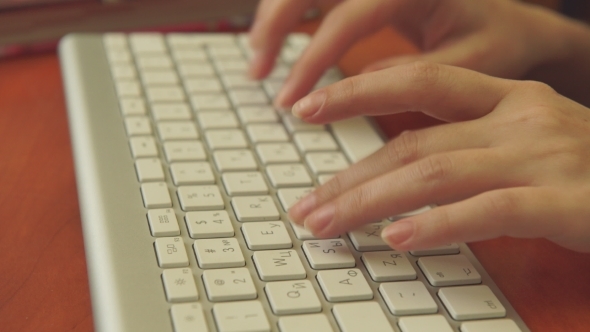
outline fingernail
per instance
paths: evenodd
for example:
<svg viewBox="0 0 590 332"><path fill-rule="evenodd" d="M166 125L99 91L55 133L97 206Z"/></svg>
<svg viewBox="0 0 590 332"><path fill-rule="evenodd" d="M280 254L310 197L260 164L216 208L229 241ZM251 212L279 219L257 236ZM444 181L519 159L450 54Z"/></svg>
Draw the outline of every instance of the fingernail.
<svg viewBox="0 0 590 332"><path fill-rule="evenodd" d="M313 193L312 193L302 198L294 205L289 209L289 216L292 221L298 224L302 224L306 216L315 208L317 203L317 199Z"/></svg>
<svg viewBox="0 0 590 332"><path fill-rule="evenodd" d="M326 94L324 90L320 90L310 94L297 102L293 106L292 111L293 115L299 118L306 118L312 116L317 113L326 100Z"/></svg>
<svg viewBox="0 0 590 332"><path fill-rule="evenodd" d="M414 224L410 221L400 221L392 224L388 227L383 230L381 235L383 240L388 243L391 247L395 247L395 246L403 243L409 239L413 235L414 231Z"/></svg>
<svg viewBox="0 0 590 332"><path fill-rule="evenodd" d="M331 224L334 217L335 211L335 207L333 204L329 204L322 207L316 212L305 219L304 227L309 230L314 234L320 234Z"/></svg>

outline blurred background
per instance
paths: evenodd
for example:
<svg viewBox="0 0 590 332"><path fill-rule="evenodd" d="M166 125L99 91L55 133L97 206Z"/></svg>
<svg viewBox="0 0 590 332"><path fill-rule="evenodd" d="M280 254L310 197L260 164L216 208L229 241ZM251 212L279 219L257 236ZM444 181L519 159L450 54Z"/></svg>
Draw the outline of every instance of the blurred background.
<svg viewBox="0 0 590 332"><path fill-rule="evenodd" d="M7 57L34 52L50 51L55 49L57 40L69 32L78 31L166 31L233 31L246 29L251 22L258 0L0 0L0 57ZM554 9L574 18L590 21L590 0L524 0ZM312 18L318 15L320 11L310 11L307 18Z"/></svg>

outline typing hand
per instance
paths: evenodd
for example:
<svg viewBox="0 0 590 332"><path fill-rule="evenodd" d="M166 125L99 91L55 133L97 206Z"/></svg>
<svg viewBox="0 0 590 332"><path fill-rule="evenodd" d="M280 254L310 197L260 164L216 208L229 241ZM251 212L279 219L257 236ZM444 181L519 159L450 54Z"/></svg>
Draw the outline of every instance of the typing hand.
<svg viewBox="0 0 590 332"><path fill-rule="evenodd" d="M566 42L562 27L566 24L558 16L541 9L514 1L496 0L395 0L279 0L261 0L250 36L251 45L255 51L250 70L251 77L264 78L271 70L284 38L299 22L305 11L314 5L337 4L326 16L307 49L296 64L275 101L276 105L282 107L289 106L309 92L318 79L326 69L335 64L342 54L357 40L389 24L406 36L422 50L423 54L391 58L371 65L364 70L371 71L418 60L422 60L464 67L495 76L509 78L520 78L538 64L550 61L563 55Z"/></svg>
<svg viewBox="0 0 590 332"><path fill-rule="evenodd" d="M379 115L411 111L424 113L450 123L435 127L403 133L374 154L352 166L298 202L289 212L293 221L306 227L319 237L328 237L348 231L368 222L409 211L431 203L440 205L430 211L395 222L383 231L383 238L398 251L431 247L453 242L469 242L504 236L527 238L543 237L572 250L590 252L590 124L590 110L558 94L545 84L529 81L518 81L496 78L461 68L424 62L416 62L353 77L316 91L297 102L293 108L293 113L310 123L323 123L359 115Z"/></svg>

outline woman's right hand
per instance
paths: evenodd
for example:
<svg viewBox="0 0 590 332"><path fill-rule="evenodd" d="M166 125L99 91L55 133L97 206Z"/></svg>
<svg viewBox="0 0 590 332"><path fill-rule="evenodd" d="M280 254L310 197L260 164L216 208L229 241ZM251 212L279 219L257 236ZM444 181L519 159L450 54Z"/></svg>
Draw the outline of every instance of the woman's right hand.
<svg viewBox="0 0 590 332"><path fill-rule="evenodd" d="M517 79L524 77L526 73L542 63L561 60L566 57L569 47L564 31L568 28L569 21L547 10L515 1L497 0L344 0L262 0L259 5L255 21L250 34L250 41L255 55L251 64L250 73L253 78L263 78L271 71L286 35L294 29L306 11L316 5L333 6L332 10L327 14L306 50L294 66L275 102L276 106L287 107L308 93L325 70L336 63L352 44L361 38L389 24L408 38L422 50L422 54L390 58L368 66L364 71L372 71L419 60L464 67L494 76Z"/></svg>

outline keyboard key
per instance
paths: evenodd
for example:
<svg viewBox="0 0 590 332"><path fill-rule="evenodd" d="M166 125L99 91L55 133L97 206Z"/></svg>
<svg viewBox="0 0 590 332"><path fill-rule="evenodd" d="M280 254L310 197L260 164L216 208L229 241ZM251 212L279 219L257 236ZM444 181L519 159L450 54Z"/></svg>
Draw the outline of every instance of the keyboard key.
<svg viewBox="0 0 590 332"><path fill-rule="evenodd" d="M312 124L305 122L289 113L282 113L281 115L284 124L288 131L291 133L306 131L321 131L325 130L325 125Z"/></svg>
<svg viewBox="0 0 590 332"><path fill-rule="evenodd" d="M362 302L358 303L335 304L333 308L333 313L342 332L370 331L375 332L394 332L394 331L379 304L375 302Z"/></svg>
<svg viewBox="0 0 590 332"><path fill-rule="evenodd" d="M211 110L226 110L231 108L229 101L224 93L210 93L206 94L192 95L190 99L193 107L196 111Z"/></svg>
<svg viewBox="0 0 590 332"><path fill-rule="evenodd" d="M255 144L266 142L285 142L289 140L289 137L282 125L275 123L263 123L259 124L252 124L247 126L246 130L251 141Z"/></svg>
<svg viewBox="0 0 590 332"><path fill-rule="evenodd" d="M142 72L141 78L144 85L152 86L163 85L170 85L177 86L180 82L178 76L175 71L170 69L168 70L146 71Z"/></svg>
<svg viewBox="0 0 590 332"><path fill-rule="evenodd" d="M521 332L521 330L513 320L509 319L495 319L493 320L478 321L470 322L466 322L461 325L461 332L494 332L498 331L507 332Z"/></svg>
<svg viewBox="0 0 590 332"><path fill-rule="evenodd" d="M204 111L197 113L197 118L198 122L202 128L206 130L209 129L237 128L239 125L238 121L233 111L225 111L219 110L217 111Z"/></svg>
<svg viewBox="0 0 590 332"><path fill-rule="evenodd" d="M402 332L422 332L426 331L449 332L453 332L454 330L447 321L444 316L440 315L428 315L426 316L403 317L398 320L398 324Z"/></svg>
<svg viewBox="0 0 590 332"><path fill-rule="evenodd" d="M309 240L304 242L302 247L312 268L315 269L330 269L352 267L356 265L355 260L346 243L343 239L331 239L327 240Z"/></svg>
<svg viewBox="0 0 590 332"><path fill-rule="evenodd" d="M287 231L285 225L282 221L275 221L273 222L265 222L247 223L242 226L241 229L249 249L254 250L285 249L291 248L293 244Z"/></svg>
<svg viewBox="0 0 590 332"><path fill-rule="evenodd" d="M302 315L282 317L279 318L278 326L279 326L281 332L307 332L311 331L318 332L334 332L327 317L323 314L312 314L310 315Z"/></svg>
<svg viewBox="0 0 590 332"><path fill-rule="evenodd" d="M213 308L213 314L220 332L270 332L271 328L261 303L258 301L244 301L246 302L226 303L215 304Z"/></svg>
<svg viewBox="0 0 590 332"><path fill-rule="evenodd" d="M141 88L139 82L132 80L127 80L123 81L119 81L115 82L116 90L119 97L119 98L126 97L140 97L141 95Z"/></svg>
<svg viewBox="0 0 590 332"><path fill-rule="evenodd" d="M186 99L183 91L181 87L177 86L160 86L156 87L148 86L146 89L146 94L148 99L150 103L169 102L182 102Z"/></svg>
<svg viewBox="0 0 590 332"><path fill-rule="evenodd" d="M242 59L241 60L241 55L234 59L226 59L214 60L214 64L216 68L221 75L234 74L246 74L248 69L248 63Z"/></svg>
<svg viewBox="0 0 590 332"><path fill-rule="evenodd" d="M207 55L204 50L194 47L189 49L173 49L172 55L175 60L180 63L187 63L196 62L207 61Z"/></svg>
<svg viewBox="0 0 590 332"><path fill-rule="evenodd" d="M250 196L248 197L236 197L232 198L231 202L238 221L242 222L255 221L278 220L280 216L274 202L270 196Z"/></svg>
<svg viewBox="0 0 590 332"><path fill-rule="evenodd" d="M407 258L403 253L395 251L383 251L379 252L370 252L364 253L361 257L372 279L378 282L408 280L413 280L417 278L417 275L415 269Z"/></svg>
<svg viewBox="0 0 590 332"><path fill-rule="evenodd" d="M301 186L305 186L307 187L312 185L312 180L307 171L304 165L300 164L289 164L285 165L271 165L267 167L266 172L273 187L277 188Z"/></svg>
<svg viewBox="0 0 590 332"><path fill-rule="evenodd" d="M388 250L392 249L381 239L381 231L389 224L379 223L371 223L362 226L355 230L348 233L352 243L357 250L363 252L369 251Z"/></svg>
<svg viewBox="0 0 590 332"><path fill-rule="evenodd" d="M188 257L184 245L184 243L181 237L166 237L162 238L156 238L154 245L158 261L159 267L166 268L185 267L189 265Z"/></svg>
<svg viewBox="0 0 590 332"><path fill-rule="evenodd" d="M167 269L163 271L162 278L167 299L170 302L180 302L197 301L199 297L194 278L190 268L180 268L178 269Z"/></svg>
<svg viewBox="0 0 590 332"><path fill-rule="evenodd" d="M342 153L338 152L326 153L328 152L315 152L306 154L305 158L309 166L312 171L315 175L326 173L335 173L343 170L348 167L348 162Z"/></svg>
<svg viewBox="0 0 590 332"><path fill-rule="evenodd" d="M161 162L158 158L140 158L135 161L135 166L138 179L140 182L157 181L162 181L165 179L163 170Z"/></svg>
<svg viewBox="0 0 590 332"><path fill-rule="evenodd" d="M176 186L195 184L211 184L215 182L215 178L209 162L178 162L170 165L170 171L174 182Z"/></svg>
<svg viewBox="0 0 590 332"><path fill-rule="evenodd" d="M272 281L298 279L302 279L306 277L306 271L296 251L294 250L271 250L267 251L256 251L252 257L261 280L266 281Z"/></svg>
<svg viewBox="0 0 590 332"><path fill-rule="evenodd" d="M187 212L185 216L185 219L190 237L197 239L217 238L224 237L230 237L234 236L234 230L227 211L223 210L216 211L209 211Z"/></svg>
<svg viewBox="0 0 590 332"><path fill-rule="evenodd" d="M224 205L223 199L218 187L215 185L204 185L200 186L179 186L177 191L181 207L184 211L205 210L223 209Z"/></svg>
<svg viewBox="0 0 590 332"><path fill-rule="evenodd" d="M340 145L342 149L351 162L357 162L371 154L379 149L384 145L383 140L373 128L367 119L360 117L353 118L339 121L330 124L333 133L336 140Z"/></svg>
<svg viewBox="0 0 590 332"><path fill-rule="evenodd" d="M256 170L258 166L251 151L243 149L237 150L222 150L213 152L213 157L215 164L217 168L220 172L233 171L241 171Z"/></svg>
<svg viewBox="0 0 590 332"><path fill-rule="evenodd" d="M163 35L156 33L131 33L129 36L130 45L134 53L139 54L148 53L163 53L167 51L166 46L164 40Z"/></svg>
<svg viewBox="0 0 590 332"><path fill-rule="evenodd" d="M167 208L172 206L172 204L168 188L165 182L155 182L151 183L145 183L141 184L141 192L145 208L151 209L154 208Z"/></svg>
<svg viewBox="0 0 590 332"><path fill-rule="evenodd" d="M126 98L120 98L120 103L121 111L124 116L135 115L143 115L147 114L147 109L144 102L142 98L135 98L130 97Z"/></svg>
<svg viewBox="0 0 590 332"><path fill-rule="evenodd" d="M256 151L260 159L263 164L282 163L298 162L300 159L299 155L295 147L292 143L261 143L256 146Z"/></svg>
<svg viewBox="0 0 590 332"><path fill-rule="evenodd" d="M190 78L184 80L184 85L186 90L188 94L195 94L218 93L223 92L223 88L220 81L217 77L203 77L199 78Z"/></svg>
<svg viewBox="0 0 590 332"><path fill-rule="evenodd" d="M150 70L169 70L173 69L173 65L172 61L168 55L151 55L147 56L142 56L136 57L136 62L139 69L142 72Z"/></svg>
<svg viewBox="0 0 590 332"><path fill-rule="evenodd" d="M272 123L278 121L278 117L277 113L272 106L254 105L256 106L243 106L238 108L237 111L238 116L243 124L260 123Z"/></svg>
<svg viewBox="0 0 590 332"><path fill-rule="evenodd" d="M338 147L335 141L329 133L325 131L312 131L310 132L302 132L294 134L293 140L302 154L309 152L320 151L334 151L338 149Z"/></svg>
<svg viewBox="0 0 590 332"><path fill-rule="evenodd" d="M238 268L236 269L225 269L207 270L203 272L203 281L210 301L217 302L232 301L254 299L257 297L257 292L249 272L247 268Z"/></svg>
<svg viewBox="0 0 590 332"><path fill-rule="evenodd" d="M107 50L120 49L128 49L127 35L123 33L105 33L103 36L103 41L104 45Z"/></svg>
<svg viewBox="0 0 590 332"><path fill-rule="evenodd" d="M204 315L202 306L198 303L188 303L184 304L176 304L171 306L171 317L175 332L192 332L196 331L209 332L206 319Z"/></svg>
<svg viewBox="0 0 590 332"><path fill-rule="evenodd" d="M246 148L248 145L244 134L241 130L237 129L219 129L217 130L209 130L205 132L205 136L208 144L211 150L224 149L233 149Z"/></svg>
<svg viewBox="0 0 590 332"><path fill-rule="evenodd" d="M142 136L140 137L131 137L129 141L130 141L130 145L132 154L134 158L151 157L158 157L158 152L154 138L150 136Z"/></svg>
<svg viewBox="0 0 590 332"><path fill-rule="evenodd" d="M332 178L336 175L334 174L322 174L324 175L319 175L317 178L319 184L322 185L326 183Z"/></svg>
<svg viewBox="0 0 590 332"><path fill-rule="evenodd" d="M230 90L239 89L258 88L260 85L260 81L252 80L248 75L244 74L224 74L221 78L222 82L226 89Z"/></svg>
<svg viewBox="0 0 590 332"><path fill-rule="evenodd" d="M180 235L180 231L177 219L173 209L152 209L148 210L148 221L150 228L151 234L156 237L167 236L173 236Z"/></svg>
<svg viewBox="0 0 590 332"><path fill-rule="evenodd" d="M195 141L174 141L164 142L163 146L166 158L169 163L181 161L190 161L205 160L207 157L202 143L199 141L193 140Z"/></svg>
<svg viewBox="0 0 590 332"><path fill-rule="evenodd" d="M226 43L221 45L213 45L208 47L208 52L211 57L215 59L229 59L227 60L219 60L218 63L245 63L242 51L234 42L230 43Z"/></svg>
<svg viewBox="0 0 590 332"><path fill-rule="evenodd" d="M300 199L313 191L314 187L305 187L303 188L287 188L278 190L278 197L285 212L287 212L291 206L292 206Z"/></svg>
<svg viewBox="0 0 590 332"><path fill-rule="evenodd" d="M475 268L468 259L467 257L460 255L435 256L431 257L422 257L418 259L418 265L430 283L434 286L448 286L474 284L481 283L481 277Z"/></svg>
<svg viewBox="0 0 590 332"><path fill-rule="evenodd" d="M215 71L212 65L206 62L191 62L189 63L178 63L178 69L180 74L183 78L198 77L209 77L215 75Z"/></svg>
<svg viewBox="0 0 590 332"><path fill-rule="evenodd" d="M222 238L218 239L205 239L195 240L193 247L196 255L199 266L204 269L213 269L245 266L245 260L236 238Z"/></svg>
<svg viewBox="0 0 590 332"><path fill-rule="evenodd" d="M155 120L157 121L178 120L191 120L191 111L187 103L181 102L177 102L175 103L163 103L155 104L151 106L151 110Z"/></svg>
<svg viewBox="0 0 590 332"><path fill-rule="evenodd" d="M231 196L242 195L259 195L268 193L268 188L264 179L260 172L230 172L222 174L222 180L227 193Z"/></svg>
<svg viewBox="0 0 590 332"><path fill-rule="evenodd" d="M266 105L270 102L266 94L263 90L258 88L252 89L230 90L229 95L230 99L232 103L236 108L244 106L253 105Z"/></svg>
<svg viewBox="0 0 590 332"><path fill-rule="evenodd" d="M303 227L296 224L291 221L290 222L290 223L294 232L296 236L299 240L307 240L320 239L316 237L310 231Z"/></svg>
<svg viewBox="0 0 590 332"><path fill-rule="evenodd" d="M199 137L195 124L191 121L165 121L157 124L158 131L161 141L178 140L183 140L198 139Z"/></svg>
<svg viewBox="0 0 590 332"><path fill-rule="evenodd" d="M460 251L458 244L454 243L453 243L441 246L427 249L417 250L413 250L409 252L414 256L432 256L439 255L458 254Z"/></svg>
<svg viewBox="0 0 590 332"><path fill-rule="evenodd" d="M379 287L379 291L392 314L400 316L402 315L431 314L438 312L438 306L428 291L424 284L420 281L408 281L404 282L394 282L382 283Z"/></svg>
<svg viewBox="0 0 590 332"><path fill-rule="evenodd" d="M265 287L265 291L271 307L274 313L278 315L300 314L307 313L314 313L319 312L322 310L320 301L313 287L312 283L308 280L301 280L299 281L284 281L267 283Z"/></svg>
<svg viewBox="0 0 590 332"><path fill-rule="evenodd" d="M506 311L501 303L488 286L481 285L475 286L451 287L442 288L438 291L438 295L454 320L468 320L490 318L506 317Z"/></svg>
<svg viewBox="0 0 590 332"><path fill-rule="evenodd" d="M276 79L270 78L266 78L268 79L264 80L263 85L264 90L270 98L274 99L277 95L280 90L281 90L285 80L284 78Z"/></svg>
<svg viewBox="0 0 590 332"><path fill-rule="evenodd" d="M318 282L327 300L331 302L339 302L365 300L369 300L373 298L373 293L369 285L359 269L344 269L340 270L319 271L317 275Z"/></svg>

